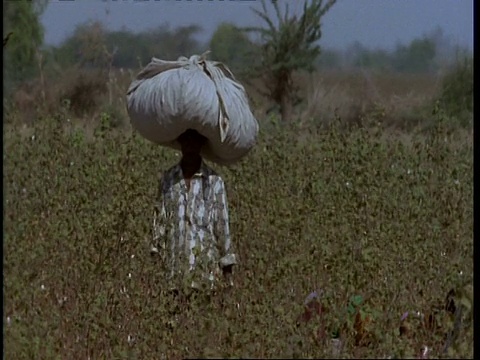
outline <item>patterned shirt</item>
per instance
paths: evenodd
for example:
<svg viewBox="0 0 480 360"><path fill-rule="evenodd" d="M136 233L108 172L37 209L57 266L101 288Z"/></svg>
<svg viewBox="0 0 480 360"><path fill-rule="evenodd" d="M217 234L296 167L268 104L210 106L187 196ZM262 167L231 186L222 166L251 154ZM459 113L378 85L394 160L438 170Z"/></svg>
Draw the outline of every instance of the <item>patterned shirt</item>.
<svg viewBox="0 0 480 360"><path fill-rule="evenodd" d="M191 179L189 190L179 163L167 171L160 180L157 199L154 212L152 253L159 253L165 267L167 278L174 289L185 285L197 288L212 288L223 267L236 264L237 260L230 239L228 211L224 181L219 176L202 162L200 169Z"/></svg>

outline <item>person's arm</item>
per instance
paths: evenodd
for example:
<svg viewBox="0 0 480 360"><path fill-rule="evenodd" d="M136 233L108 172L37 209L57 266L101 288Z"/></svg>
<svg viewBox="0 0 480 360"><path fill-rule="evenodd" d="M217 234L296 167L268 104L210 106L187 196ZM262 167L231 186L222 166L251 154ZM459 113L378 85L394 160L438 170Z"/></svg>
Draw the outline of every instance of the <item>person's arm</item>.
<svg viewBox="0 0 480 360"><path fill-rule="evenodd" d="M156 198L154 206L153 222L152 231L152 238L150 250L151 255L157 255L160 251L164 253L166 246L166 241L165 237L166 233L166 213L164 200L163 187L163 181L164 180L160 179Z"/></svg>
<svg viewBox="0 0 480 360"><path fill-rule="evenodd" d="M237 259L231 239L230 233L229 222L228 205L226 195L226 191L224 183L222 179L218 178L215 184L215 220L214 227L215 235L220 246L221 252L221 257L219 261L219 265L231 286L233 284L231 276L233 265L237 264Z"/></svg>

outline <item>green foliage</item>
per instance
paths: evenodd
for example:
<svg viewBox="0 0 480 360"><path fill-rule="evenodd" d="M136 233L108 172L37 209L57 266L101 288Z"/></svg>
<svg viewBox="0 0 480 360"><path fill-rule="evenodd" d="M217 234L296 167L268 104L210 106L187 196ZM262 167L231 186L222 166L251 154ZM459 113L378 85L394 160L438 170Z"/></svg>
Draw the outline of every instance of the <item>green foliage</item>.
<svg viewBox="0 0 480 360"><path fill-rule="evenodd" d="M400 72L421 73L429 72L433 70L436 51L435 43L430 39L424 38L422 39L415 39L407 46L399 45L393 55L394 60L393 62L395 70Z"/></svg>
<svg viewBox="0 0 480 360"><path fill-rule="evenodd" d="M404 44L398 44L393 51L389 51L382 49L370 49L359 43L358 41L353 43L346 52L344 61L346 66L356 68L366 68L384 71L393 71L406 74L433 74L455 60L455 56L458 46L454 46L451 39L445 36L441 28L438 28L430 33L414 39L410 43Z"/></svg>
<svg viewBox="0 0 480 360"><path fill-rule="evenodd" d="M255 46L245 34L240 29L233 25L228 23L221 23L212 36L209 47L212 53L211 59L225 63L235 73L248 67L254 59L252 58L255 51Z"/></svg>
<svg viewBox="0 0 480 360"><path fill-rule="evenodd" d="M176 59L180 56L189 56L195 53L200 53L200 44L193 37L203 30L199 25L189 25L187 26L181 26L169 32L167 31L159 30L158 33L152 33L150 38L152 43L156 43L156 47L152 52L155 56L164 58L165 59Z"/></svg>
<svg viewBox="0 0 480 360"><path fill-rule="evenodd" d="M77 70L71 86L66 89L63 98L69 100L69 109L77 116L92 115L97 109L101 101L101 97L107 92L107 81L105 75L100 70L79 71Z"/></svg>
<svg viewBox="0 0 480 360"><path fill-rule="evenodd" d="M473 357L473 319L471 310L473 302L473 171L472 138L460 130L450 134L440 122L426 135L399 136L359 129L340 131L336 126L317 133L313 127L306 132L296 126L274 127L262 131L257 145L243 162L231 168L217 168L227 184L232 233L241 261L235 273L236 288L216 296L211 304L194 303L179 314L178 326L168 329L170 304L163 290L166 286L158 263L149 254L150 225L158 173L179 161L174 152L154 146L135 135L114 130L109 115L103 113L101 124L92 132L55 115L41 120L33 127L4 126L4 317L5 358L21 359L44 358L126 358L148 359L197 357L250 358L296 357L332 358L330 343L315 337L320 323L313 321L303 328L294 326L306 295L314 289L323 289L326 312L324 323L327 334L332 334L343 343L341 358L374 358L419 353L423 344L432 348L431 359L441 355L445 348L445 335L452 327L457 329L447 353L460 358ZM457 305L465 308L460 328L446 321L438 334L419 327L409 338L398 335L399 319L405 311L427 312L438 301L442 302L450 288L459 289ZM361 321L370 313L376 313L372 327L364 327L375 334L376 340L367 346L355 346L356 328L352 319L343 319L350 304L361 311Z"/></svg>
<svg viewBox="0 0 480 360"><path fill-rule="evenodd" d="M260 76L269 90L268 95L280 108L282 120L287 121L291 120L293 103L295 96L295 89L292 82L292 77L295 71L302 70L313 71L314 63L320 52L320 48L317 43L321 36L321 19L335 3L337 0L330 0L323 6L323 0L314 0L309 4L305 0L302 14L299 18L289 15L288 3L282 17L277 1L271 0L276 13L278 25L268 16L265 0L262 0L262 11L252 9L256 15L266 22L267 28L254 27L244 29L247 31L259 33L261 37L261 63L253 69L254 76Z"/></svg>
<svg viewBox="0 0 480 360"><path fill-rule="evenodd" d="M121 31L112 31L107 34L106 42L109 49L116 49L115 55L113 59L112 65L117 68L138 69L141 64L146 65L157 52L151 52L155 43L148 39L144 33L135 34L122 29Z"/></svg>
<svg viewBox="0 0 480 360"><path fill-rule="evenodd" d="M77 26L72 36L65 40L60 47L52 49L53 58L60 66L64 67L76 65L87 68L92 68L105 67L109 62L108 52L106 46L106 40L107 32L103 25L97 21L90 21Z"/></svg>
<svg viewBox="0 0 480 360"><path fill-rule="evenodd" d="M183 26L172 30L167 24L139 33L132 33L126 30L114 31L107 31L99 22L88 22L78 26L72 36L67 39L57 48L52 50L55 61L63 66L71 66L75 64L81 64L88 67L103 67L107 64L118 68L137 69L150 61L152 57L157 57L170 60L175 60L180 56L189 56L200 51L200 45L194 37L201 29L198 25Z"/></svg>
<svg viewBox="0 0 480 360"><path fill-rule="evenodd" d="M443 108L449 117L455 117L460 124L468 127L472 126L473 110L473 105L474 101L473 96L474 81L473 66L473 57L466 56L459 60L443 79L440 100Z"/></svg>
<svg viewBox="0 0 480 360"><path fill-rule="evenodd" d="M365 49L365 50L359 53L355 59L354 66L361 68L368 68L383 71L390 70L392 66L391 63L391 56L387 51L383 50L369 50Z"/></svg>
<svg viewBox="0 0 480 360"><path fill-rule="evenodd" d="M3 15L4 23L3 27L4 35L11 33L8 44L4 49L4 64L7 88L20 81L29 79L37 73L38 69L38 60L37 56L43 41L44 31L39 19L39 17L44 8L45 3L40 1L32 1L22 0L20 1L3 1Z"/></svg>
<svg viewBox="0 0 480 360"><path fill-rule="evenodd" d="M318 68L322 70L331 69L337 69L341 68L342 64L342 61L340 53L334 50L330 49L322 49L322 51L321 56L317 58L316 64Z"/></svg>

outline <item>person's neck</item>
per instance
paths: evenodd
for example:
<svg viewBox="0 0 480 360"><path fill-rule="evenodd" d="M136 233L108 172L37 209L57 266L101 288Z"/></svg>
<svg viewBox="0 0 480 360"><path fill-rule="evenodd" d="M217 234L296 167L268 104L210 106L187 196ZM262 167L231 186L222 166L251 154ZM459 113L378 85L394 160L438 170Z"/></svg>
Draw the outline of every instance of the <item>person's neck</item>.
<svg viewBox="0 0 480 360"><path fill-rule="evenodd" d="M199 171L202 163L202 157L199 155L190 155L188 156L183 156L180 163L184 177L188 179L192 178L195 173Z"/></svg>

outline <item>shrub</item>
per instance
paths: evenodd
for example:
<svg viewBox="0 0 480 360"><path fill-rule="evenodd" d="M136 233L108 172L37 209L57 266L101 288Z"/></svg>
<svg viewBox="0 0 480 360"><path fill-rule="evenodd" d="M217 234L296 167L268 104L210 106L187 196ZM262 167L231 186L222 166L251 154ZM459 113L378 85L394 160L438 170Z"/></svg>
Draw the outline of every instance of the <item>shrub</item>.
<svg viewBox="0 0 480 360"><path fill-rule="evenodd" d="M71 111L72 110L76 116L92 115L98 109L101 102L101 97L105 95L108 91L107 82L107 78L101 72L97 71L80 70L75 76L69 86L65 89L64 98L70 100Z"/></svg>
<svg viewBox="0 0 480 360"><path fill-rule="evenodd" d="M453 68L444 78L442 82L442 88L440 98L441 103L443 108L449 116L454 118L458 121L460 125L468 127L472 125L473 109L473 81L473 58L469 57L465 57L458 61Z"/></svg>

